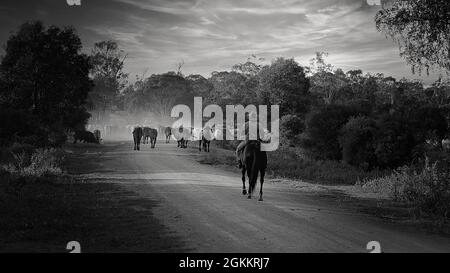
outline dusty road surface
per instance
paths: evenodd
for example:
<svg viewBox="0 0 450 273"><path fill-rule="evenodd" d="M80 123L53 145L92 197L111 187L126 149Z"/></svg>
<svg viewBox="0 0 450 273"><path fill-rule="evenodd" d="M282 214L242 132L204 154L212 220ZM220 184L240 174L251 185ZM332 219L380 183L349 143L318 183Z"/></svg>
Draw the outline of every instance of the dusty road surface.
<svg viewBox="0 0 450 273"><path fill-rule="evenodd" d="M74 165L70 172L82 175L88 183L113 183L138 196L152 201L158 205L151 209L153 215L179 242L179 249L173 249L169 251L192 252L368 252L365 247L369 241L379 241L383 252L450 252L450 238L385 221L345 206L332 197L293 189L287 185L268 181L264 186L264 201L260 202L255 198L249 201L241 194L241 183L238 170L232 171L199 163L195 160L199 153L191 149L182 150L176 148L176 144L157 144L156 149L150 149L149 145L144 145L140 151L132 151L132 142L110 142L102 145L71 149ZM164 244L165 237L152 236L141 238L145 240L155 240L147 244ZM140 230L135 239L139 240L139 234L145 234L146 230ZM134 209L139 210L140 205L134 205Z"/></svg>

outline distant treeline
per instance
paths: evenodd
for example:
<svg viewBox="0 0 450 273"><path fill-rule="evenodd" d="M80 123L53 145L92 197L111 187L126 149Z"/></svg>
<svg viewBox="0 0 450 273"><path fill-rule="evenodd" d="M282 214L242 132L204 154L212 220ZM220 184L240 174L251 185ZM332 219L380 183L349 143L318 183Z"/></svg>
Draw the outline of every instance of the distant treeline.
<svg viewBox="0 0 450 273"><path fill-rule="evenodd" d="M344 71L335 69L324 61L324 53L318 53L309 67L302 67L295 60L278 58L269 65L262 65L257 58L250 58L245 63L234 65L232 71L213 72L209 78L198 75L185 76L180 72L170 72L137 80L134 84L128 86L116 97L119 104L115 106L129 112L149 111L164 116L170 116L171 106L179 103L190 104L193 96L201 96L206 104L217 104L223 107L230 104L253 104L280 105L282 145L299 148L307 156L318 159L343 160L347 163L368 169L376 167L393 168L409 163L413 160L423 158L427 144L439 146L443 138L448 137L450 116L450 85L442 80L426 88L421 82L404 79L399 80L379 74L365 74L360 70Z"/></svg>
<svg viewBox="0 0 450 273"><path fill-rule="evenodd" d="M123 111L132 115L142 112L149 112L161 119L169 118L172 107L177 104L193 104L193 96L202 96L205 104L216 104L223 106L230 104L251 104L280 105L281 129L281 139L283 147L295 147L311 158L339 160L368 169L375 167L396 167L423 156L427 145L436 144L448 136L450 115L450 84L442 79L427 88L421 82L404 79L398 80L382 74L365 74L360 70L344 71L325 62L326 53L317 53L308 67L301 66L293 59L276 58L270 65L264 65L264 60L253 56L243 63L234 65L230 71L212 72L209 78L198 75L183 76L181 63L177 71L145 77L137 77L133 84L128 83L128 75L122 70L127 56L113 40L96 43L90 55L81 53L82 43L73 28L46 27L40 22L28 22L9 38L6 44L6 53L2 58L0 68L0 115L1 119L0 138L2 146L12 142L27 143L39 146L59 145L65 141L69 132L84 129L91 112L96 120L102 120L104 114L113 111Z"/></svg>

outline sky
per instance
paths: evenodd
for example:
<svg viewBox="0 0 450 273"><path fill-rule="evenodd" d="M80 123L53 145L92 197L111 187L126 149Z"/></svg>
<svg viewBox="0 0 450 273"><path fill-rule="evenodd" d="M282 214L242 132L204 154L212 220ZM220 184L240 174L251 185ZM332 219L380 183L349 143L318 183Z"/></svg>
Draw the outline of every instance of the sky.
<svg viewBox="0 0 450 273"><path fill-rule="evenodd" d="M184 62L182 71L185 75L198 74L208 76L214 71L230 70L234 64L245 62L252 54L263 59L262 63L269 63L277 57L293 58L302 65L307 65L316 52L328 52L327 62L346 71L352 69L361 69L365 72L382 73L399 78L422 79L427 85L437 79L437 75L425 76L413 75L409 66L400 58L397 44L376 30L374 20L375 13L380 9L379 0L118 0L80 0L81 4L71 6L67 3L78 0L1 0L0 5L0 45L5 45L9 35L17 30L22 23L28 20L41 20L47 25L52 24L60 26L70 25L75 27L82 40L85 52L89 53L95 42L113 39L128 54L124 68L132 80L135 75L142 76L176 70L177 63ZM5 52L1 48L0 55Z"/></svg>

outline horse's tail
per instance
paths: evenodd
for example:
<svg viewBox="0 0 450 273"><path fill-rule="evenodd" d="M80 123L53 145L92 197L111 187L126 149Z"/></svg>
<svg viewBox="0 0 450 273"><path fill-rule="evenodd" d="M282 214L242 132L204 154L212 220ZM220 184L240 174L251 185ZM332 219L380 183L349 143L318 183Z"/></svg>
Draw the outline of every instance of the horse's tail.
<svg viewBox="0 0 450 273"><path fill-rule="evenodd" d="M258 171L257 158L257 152L254 148L252 151L251 159L252 157L252 162L250 171L249 182L249 190L251 194L256 186L258 175Z"/></svg>

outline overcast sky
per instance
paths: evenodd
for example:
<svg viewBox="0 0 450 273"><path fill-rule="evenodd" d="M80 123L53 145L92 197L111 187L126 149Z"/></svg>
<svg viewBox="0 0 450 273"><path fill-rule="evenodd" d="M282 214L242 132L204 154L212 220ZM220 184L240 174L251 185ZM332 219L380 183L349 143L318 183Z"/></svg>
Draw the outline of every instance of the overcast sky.
<svg viewBox="0 0 450 273"><path fill-rule="evenodd" d="M306 65L317 50L329 53L328 61L336 67L340 67L345 70L361 68L364 72L379 72L397 77L418 78L399 56L397 45L375 30L374 15L381 6L371 5L375 0L215 0L81 0L81 6L69 6L65 0L1 0L0 5L0 41L3 46L10 33L26 20L39 19L47 24L72 25L78 30L87 52L98 41L114 38L128 54L126 69L132 78L148 69L147 75L175 70L177 62L184 61L183 73L209 76L212 71L230 70L232 65L244 61L253 53L269 62L276 57L294 58L300 63ZM427 77L421 78L427 83L432 82L436 76Z"/></svg>

